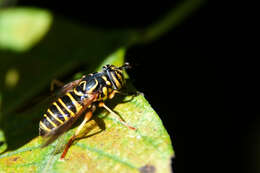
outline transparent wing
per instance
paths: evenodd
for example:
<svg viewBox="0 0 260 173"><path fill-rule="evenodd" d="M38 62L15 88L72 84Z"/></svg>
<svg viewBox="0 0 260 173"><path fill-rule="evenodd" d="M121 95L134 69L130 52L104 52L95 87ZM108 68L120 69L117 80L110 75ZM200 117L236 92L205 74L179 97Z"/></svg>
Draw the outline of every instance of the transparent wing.
<svg viewBox="0 0 260 173"><path fill-rule="evenodd" d="M60 96L66 93L67 92L71 91L72 89L80 83L85 76L84 74L80 79L76 80L73 81L66 84L61 87L57 93L57 96Z"/></svg>
<svg viewBox="0 0 260 173"><path fill-rule="evenodd" d="M42 147L44 147L50 144L54 141L71 127L76 121L80 116L88 107L88 106L92 104L95 98L97 98L98 94L99 93L94 93L90 95L89 95L88 99L84 99L86 100L82 103L83 107L74 117L72 117L61 125L52 130L48 133L47 133L43 136L44 140Z"/></svg>
<svg viewBox="0 0 260 173"><path fill-rule="evenodd" d="M53 87L54 88L52 85L56 85L52 83L51 85L51 93L50 91L45 89L41 91L37 94L28 100L27 100L19 106L13 111L16 113L22 113L26 111L30 110L38 105L48 105L54 100L65 94L65 93L70 91L76 86L80 83L85 76L82 76L80 79L70 82L64 85L59 89L56 90L58 91L54 91ZM47 109L47 106L46 107Z"/></svg>

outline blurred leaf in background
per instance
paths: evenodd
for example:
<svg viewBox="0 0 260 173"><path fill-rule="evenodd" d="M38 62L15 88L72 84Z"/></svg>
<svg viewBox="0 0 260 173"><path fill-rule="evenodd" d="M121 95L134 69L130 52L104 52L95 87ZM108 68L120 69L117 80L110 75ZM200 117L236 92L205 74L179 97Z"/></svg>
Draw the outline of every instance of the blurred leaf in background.
<svg viewBox="0 0 260 173"><path fill-rule="evenodd" d="M48 104L49 86L52 79L61 79L65 82L78 78L79 74L85 74L99 70L105 64L123 65L126 49L131 45L150 41L155 39L182 20L191 12L200 6L202 1L186 1L177 8L172 10L160 21L142 30L126 29L114 30L106 30L92 26L81 26L63 18L53 15L49 11L35 8L8 8L0 11L0 118L0 165L0 172L107 172L171 172L170 162L174 154L169 136L160 119L142 95L135 96L119 97L109 102L113 109L123 116L125 120L137 128L137 132L126 129L104 111L97 111L94 119L86 125L85 129L91 129L90 134L75 143L68 152L66 163L57 161L61 153L55 153L55 147L60 140L56 141L51 145L43 149L40 148L41 140L38 136L38 124L44 110ZM64 142L74 133L74 127L64 135ZM127 87L134 90L129 81ZM105 126L103 130L98 126ZM99 130L103 131L96 134Z"/></svg>

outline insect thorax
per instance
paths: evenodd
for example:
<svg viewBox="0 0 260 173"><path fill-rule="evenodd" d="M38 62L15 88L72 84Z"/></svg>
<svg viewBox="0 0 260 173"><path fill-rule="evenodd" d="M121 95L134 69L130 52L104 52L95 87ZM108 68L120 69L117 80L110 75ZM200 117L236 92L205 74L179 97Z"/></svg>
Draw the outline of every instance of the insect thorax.
<svg viewBox="0 0 260 173"><path fill-rule="evenodd" d="M97 101L106 100L112 92L114 90L120 90L125 84L125 79L124 79L122 71L108 68L109 69L103 69L103 71L102 72L94 73L90 74L84 78L82 80L79 84L75 89L78 94L83 96L83 95L87 96L88 94L97 93L99 94L98 98L94 101Z"/></svg>

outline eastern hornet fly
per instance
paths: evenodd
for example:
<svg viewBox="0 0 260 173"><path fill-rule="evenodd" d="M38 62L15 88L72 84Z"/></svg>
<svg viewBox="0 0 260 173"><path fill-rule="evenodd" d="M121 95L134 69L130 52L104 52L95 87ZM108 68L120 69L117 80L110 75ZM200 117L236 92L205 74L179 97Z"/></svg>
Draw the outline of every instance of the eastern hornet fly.
<svg viewBox="0 0 260 173"><path fill-rule="evenodd" d="M87 121L90 120L95 110L97 105L104 108L111 113L118 116L121 123L127 127L131 129L135 130L135 128L129 125L114 112L110 108L105 105L104 101L108 99L112 99L116 93L120 93L120 89L125 86L126 81L123 74L123 70L130 68L129 63L125 63L123 66L119 67L112 65L107 65L103 66L103 70L99 72L92 73L86 76L84 75L79 79L71 82L67 84L62 87L61 92L63 95L54 101L44 114L42 119L39 124L39 134L47 140L43 145L43 147L48 145L58 138L62 134L69 129L74 122L85 112L85 116L83 122L80 124L75 133L70 139L66 145L60 159L64 159L68 150L70 146L76 138L82 128Z"/></svg>

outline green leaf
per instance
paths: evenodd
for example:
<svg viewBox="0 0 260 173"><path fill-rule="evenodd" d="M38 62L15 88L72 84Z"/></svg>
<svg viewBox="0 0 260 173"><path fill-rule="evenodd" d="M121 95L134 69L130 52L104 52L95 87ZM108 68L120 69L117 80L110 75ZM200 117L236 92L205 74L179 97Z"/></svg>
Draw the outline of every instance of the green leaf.
<svg viewBox="0 0 260 173"><path fill-rule="evenodd" d="M43 141L38 135L38 125L44 111L48 105L49 85L52 79L61 79L65 82L78 78L82 75L101 69L102 65L109 63L119 65L123 64L125 51L131 45L148 41L155 39L174 25L176 21L183 20L185 12L173 11L160 22L155 25L139 30L126 29L122 30L105 30L91 26L81 26L68 21L64 18L58 17L45 10L33 8L8 8L0 11L0 135L0 172L132 172L171 172L170 161L174 154L169 136L160 119L142 95L124 97L118 96L106 104L122 116L128 123L137 128L137 131L130 130L117 122L116 118L101 110L97 110L93 119L83 128L88 134L81 134L83 138L75 142L70 149L64 162L58 161L62 147L75 131L77 124L47 148L39 148ZM196 8L185 8L196 1L186 1L181 8L190 11ZM127 89L135 91L128 80Z"/></svg>

